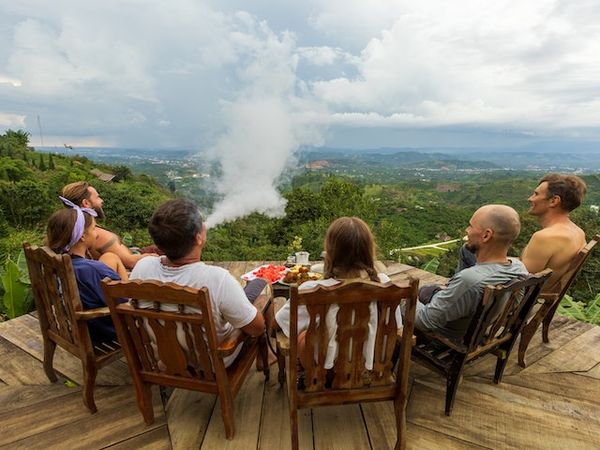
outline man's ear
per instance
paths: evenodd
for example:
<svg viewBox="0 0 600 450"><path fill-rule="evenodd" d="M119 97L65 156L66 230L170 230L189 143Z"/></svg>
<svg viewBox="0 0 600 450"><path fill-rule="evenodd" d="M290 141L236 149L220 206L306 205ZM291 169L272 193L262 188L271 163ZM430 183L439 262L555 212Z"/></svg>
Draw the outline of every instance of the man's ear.
<svg viewBox="0 0 600 450"><path fill-rule="evenodd" d="M481 236L483 241L485 242L489 242L492 238L494 233L493 229L489 228L488 228L484 230Z"/></svg>
<svg viewBox="0 0 600 450"><path fill-rule="evenodd" d="M550 207L561 207L562 200L560 196L558 195L554 195L549 199L550 205Z"/></svg>
<svg viewBox="0 0 600 450"><path fill-rule="evenodd" d="M92 207L91 202L87 199L83 199L81 203L81 207L87 208L91 208Z"/></svg>
<svg viewBox="0 0 600 450"><path fill-rule="evenodd" d="M196 238L197 244L201 247L203 247L206 241L206 234L201 232L199 232L198 234L197 232Z"/></svg>

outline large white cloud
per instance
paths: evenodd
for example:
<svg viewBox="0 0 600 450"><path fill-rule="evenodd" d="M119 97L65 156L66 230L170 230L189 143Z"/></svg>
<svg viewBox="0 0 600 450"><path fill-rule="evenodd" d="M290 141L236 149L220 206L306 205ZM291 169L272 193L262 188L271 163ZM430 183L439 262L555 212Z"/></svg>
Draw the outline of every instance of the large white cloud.
<svg viewBox="0 0 600 450"><path fill-rule="evenodd" d="M509 1L489 2L468 1L454 2L424 1L425 2L376 3L373 14L365 2L348 2L341 16L331 12L342 7L338 2L325 2L324 9L313 20L316 27L348 32L360 22L369 24L371 30L390 22L391 13L397 14L390 26L371 39L361 52L356 75L317 81L313 85L315 94L336 111L330 118L334 123L355 126L386 126L491 125L519 129L568 129L572 127L598 127L594 118L600 115L598 99L600 92L600 20L600 7L594 2L572 5L566 2L550 1L533 1L518 3Z"/></svg>
<svg viewBox="0 0 600 450"><path fill-rule="evenodd" d="M382 127L386 129L420 129L455 126L514 130L519 133L597 134L600 82L600 5L597 1L535 0L520 3L512 1L374 0L312 0L301 2L174 0L166 3L135 0L78 1L1 0L0 37L6 45L0 46L0 112L6 117L25 117L25 125L34 131L36 115L41 117L47 135L95 136L118 145L206 147L214 145L228 128L223 106L238 100L263 79L263 86L277 85L285 77L286 91L279 91L286 111L314 127ZM255 50L275 41L286 42L284 61L265 61L265 54Z"/></svg>

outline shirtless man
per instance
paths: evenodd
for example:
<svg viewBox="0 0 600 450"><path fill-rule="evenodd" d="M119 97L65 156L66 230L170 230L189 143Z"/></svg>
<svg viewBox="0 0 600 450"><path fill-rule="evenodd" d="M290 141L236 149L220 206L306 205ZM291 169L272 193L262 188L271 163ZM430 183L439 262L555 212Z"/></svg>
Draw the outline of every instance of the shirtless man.
<svg viewBox="0 0 600 450"><path fill-rule="evenodd" d="M100 227L96 227L97 235L97 239L91 255L94 259L98 259L100 255L109 252L113 253L119 256L126 268L132 269L139 260L151 254L134 254L122 243L120 238L115 233ZM62 196L80 207L92 208L98 215L98 219L105 219L105 214L102 208L103 202L96 189L91 186L87 182L81 181L66 185L62 191Z"/></svg>
<svg viewBox="0 0 600 450"><path fill-rule="evenodd" d="M537 217L542 229L533 234L522 254L521 259L530 273L536 273L547 268L553 269L553 275L543 288L545 292L553 292L556 283L566 271L571 260L586 243L584 231L570 220L569 213L581 204L587 189L585 182L579 177L572 175L566 175L551 173L542 178L534 192L528 199L530 206L528 213ZM458 271L476 264L475 256L467 246L463 246L460 251Z"/></svg>
<svg viewBox="0 0 600 450"><path fill-rule="evenodd" d="M577 176L552 173L542 178L534 192L529 198L529 214L537 217L542 229L534 233L522 254L521 259L530 273L536 273L546 268L553 269L553 275L546 285L545 291L551 290L567 269L571 260L586 243L585 234L581 228L571 221L569 213L581 204L587 189L584 181Z"/></svg>

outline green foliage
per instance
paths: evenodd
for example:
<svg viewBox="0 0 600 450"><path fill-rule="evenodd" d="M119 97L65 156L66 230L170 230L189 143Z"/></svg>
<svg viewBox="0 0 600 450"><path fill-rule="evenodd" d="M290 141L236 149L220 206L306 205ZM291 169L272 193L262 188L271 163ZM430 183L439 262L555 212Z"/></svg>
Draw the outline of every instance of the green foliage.
<svg viewBox="0 0 600 450"><path fill-rule="evenodd" d="M0 239L5 237L8 236L10 229L9 231L9 226L8 222L5 217L3 209L0 206Z"/></svg>
<svg viewBox="0 0 600 450"><path fill-rule="evenodd" d="M422 269L431 273L437 273L438 268L440 264L440 260L439 259L434 257L429 261L426 263L421 267Z"/></svg>
<svg viewBox="0 0 600 450"><path fill-rule="evenodd" d="M113 168L112 172L115 176L114 181L118 182L128 180L132 178L132 174L131 170L127 167L122 165L120 165Z"/></svg>
<svg viewBox="0 0 600 450"><path fill-rule="evenodd" d="M56 167L55 166L53 158L53 154L51 152L49 155L48 165L48 169L51 170L55 170Z"/></svg>
<svg viewBox="0 0 600 450"><path fill-rule="evenodd" d="M4 292L3 299L3 309L6 315L11 319L24 314L28 312L31 304L31 290L28 277L22 271L22 264L15 263L9 258L7 258L1 279ZM22 251L18 258L24 259Z"/></svg>
<svg viewBox="0 0 600 450"><path fill-rule="evenodd" d="M29 178L33 176L33 171L29 167L28 163L27 163L21 159L15 159L8 157L2 157L0 160L0 179L12 182L17 182Z"/></svg>
<svg viewBox="0 0 600 450"><path fill-rule="evenodd" d="M39 223L43 222L49 215L52 208L52 204L46 186L43 182L33 179L26 179L15 183L0 182L0 206L3 210L8 221L13 227L32 227Z"/></svg>
<svg viewBox="0 0 600 450"><path fill-rule="evenodd" d="M132 229L146 228L149 220L157 206L161 203L170 198L166 192L144 183L133 181L125 183L95 184L96 189L104 200L104 209L107 215L106 226L114 231L119 230L131 232Z"/></svg>
<svg viewBox="0 0 600 450"><path fill-rule="evenodd" d="M22 249L22 242L42 243L45 235L44 229L40 228L33 229L11 230L7 237L0 239L0 262L2 262L9 258L16 260Z"/></svg>
<svg viewBox="0 0 600 450"><path fill-rule="evenodd" d="M600 325L600 294L597 294L593 301L586 303L579 301L574 301L571 296L565 295L560 304L557 310L557 314L595 325Z"/></svg>
<svg viewBox="0 0 600 450"><path fill-rule="evenodd" d="M40 153L39 156L38 169L41 171L46 171L47 169L44 161L43 154Z"/></svg>

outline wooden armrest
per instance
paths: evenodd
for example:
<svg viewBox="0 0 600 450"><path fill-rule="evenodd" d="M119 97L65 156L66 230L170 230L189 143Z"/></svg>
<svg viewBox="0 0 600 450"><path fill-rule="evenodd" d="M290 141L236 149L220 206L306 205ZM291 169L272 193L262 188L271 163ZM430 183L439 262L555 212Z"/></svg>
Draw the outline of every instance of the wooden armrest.
<svg viewBox="0 0 600 450"><path fill-rule="evenodd" d="M100 307L102 308L89 309L91 310L77 311L75 313L75 318L78 320L85 320L83 321L91 320L97 318L103 317L110 316L110 312L108 307Z"/></svg>
<svg viewBox="0 0 600 450"><path fill-rule="evenodd" d="M403 327L401 327L397 329L397 335L399 339L402 339L403 335ZM413 333L411 341L411 345L414 346L416 345L416 337Z"/></svg>
<svg viewBox="0 0 600 450"><path fill-rule="evenodd" d="M289 338L280 330L278 330L276 336L277 345L278 353L279 351L282 355L287 356L289 352L290 345L289 342Z"/></svg>
<svg viewBox="0 0 600 450"><path fill-rule="evenodd" d="M543 303L551 304L555 302L558 298L558 294L554 293L542 293L540 294L539 294L538 298L543 300L545 302Z"/></svg>
<svg viewBox="0 0 600 450"><path fill-rule="evenodd" d="M271 305L272 300L271 296L264 294L260 294L256 299L253 304L260 312L264 315Z"/></svg>
<svg viewBox="0 0 600 450"><path fill-rule="evenodd" d="M465 346L454 341L442 335L431 331L419 330L419 333L426 337L430 339L434 339L442 343L448 347L454 350L459 352L464 353L466 350Z"/></svg>
<svg viewBox="0 0 600 450"><path fill-rule="evenodd" d="M234 329L234 331L221 342L218 347L217 350L220 356L222 357L231 355L237 349L238 345L246 341L250 336L239 329Z"/></svg>

